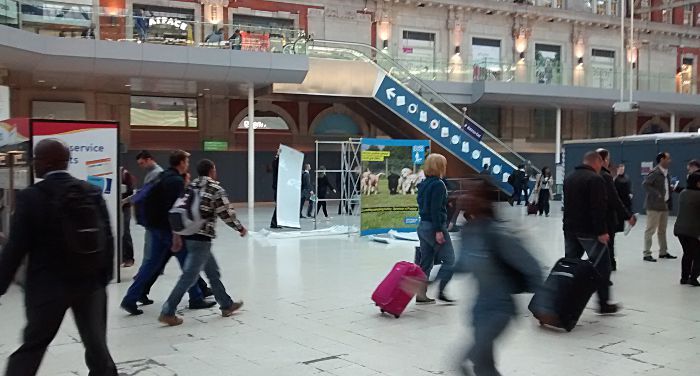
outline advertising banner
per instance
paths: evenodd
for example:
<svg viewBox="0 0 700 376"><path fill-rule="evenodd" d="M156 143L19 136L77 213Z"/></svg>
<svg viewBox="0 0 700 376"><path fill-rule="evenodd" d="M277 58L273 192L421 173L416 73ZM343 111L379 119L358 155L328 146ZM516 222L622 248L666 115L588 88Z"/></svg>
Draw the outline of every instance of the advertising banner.
<svg viewBox="0 0 700 376"><path fill-rule="evenodd" d="M282 227L301 228L299 219L301 199L301 177L303 166L304 154L294 149L284 145L280 145L278 180L276 196L276 204L277 224Z"/></svg>
<svg viewBox="0 0 700 376"><path fill-rule="evenodd" d="M426 140L362 139L361 152L362 173L360 177L361 207L361 235L367 235L385 233L391 230L410 232L415 230L419 221L416 194L417 190L416 186L426 178L420 168L429 152L430 141Z"/></svg>
<svg viewBox="0 0 700 376"><path fill-rule="evenodd" d="M42 120L32 120L31 126L32 138L32 145L34 146L44 139L53 138L63 140L70 148L71 156L68 172L75 177L86 181L100 188L104 195L110 216L110 220L115 241L115 249L118 249L119 229L120 190L118 168L118 123L112 122L95 122L85 121L78 122Z"/></svg>

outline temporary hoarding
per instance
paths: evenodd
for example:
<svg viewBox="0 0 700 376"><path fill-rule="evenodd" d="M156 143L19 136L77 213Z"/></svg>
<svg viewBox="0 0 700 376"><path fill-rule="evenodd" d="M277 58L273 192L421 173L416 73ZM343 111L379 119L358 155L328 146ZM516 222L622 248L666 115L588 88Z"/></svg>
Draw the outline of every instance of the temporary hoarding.
<svg viewBox="0 0 700 376"><path fill-rule="evenodd" d="M278 177L276 205L277 224L282 227L301 228L299 218L301 198L301 177L304 158L304 154L294 149L284 145L280 145L280 150L278 172Z"/></svg>

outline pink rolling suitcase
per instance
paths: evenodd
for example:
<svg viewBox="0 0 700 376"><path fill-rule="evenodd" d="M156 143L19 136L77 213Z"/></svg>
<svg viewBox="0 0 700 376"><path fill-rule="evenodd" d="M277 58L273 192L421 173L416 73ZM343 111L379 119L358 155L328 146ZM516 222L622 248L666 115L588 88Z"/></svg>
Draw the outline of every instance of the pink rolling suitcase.
<svg viewBox="0 0 700 376"><path fill-rule="evenodd" d="M398 319L414 295L414 293L406 291L400 287L405 277L425 280L426 276L418 265L404 261L396 263L391 271L379 285L372 295L372 299L379 308L382 313L388 313L393 315Z"/></svg>

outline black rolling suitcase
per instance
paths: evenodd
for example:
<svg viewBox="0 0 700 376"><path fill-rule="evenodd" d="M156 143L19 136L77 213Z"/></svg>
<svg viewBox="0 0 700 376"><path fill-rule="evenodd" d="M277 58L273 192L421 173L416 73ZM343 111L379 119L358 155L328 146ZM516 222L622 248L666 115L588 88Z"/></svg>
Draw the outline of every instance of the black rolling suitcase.
<svg viewBox="0 0 700 376"><path fill-rule="evenodd" d="M593 293L597 291L601 283L605 283L592 262L586 260L567 258L561 258L554 266L540 291L536 292L531 301L528 308L540 322L541 325L548 325L558 327L570 332L576 325ZM608 254L602 251L601 256Z"/></svg>

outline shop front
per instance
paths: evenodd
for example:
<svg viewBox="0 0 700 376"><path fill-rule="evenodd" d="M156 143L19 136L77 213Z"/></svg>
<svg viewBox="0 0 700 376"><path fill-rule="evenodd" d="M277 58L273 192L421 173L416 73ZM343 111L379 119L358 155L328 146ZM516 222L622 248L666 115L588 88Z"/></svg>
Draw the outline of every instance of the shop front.
<svg viewBox="0 0 700 376"><path fill-rule="evenodd" d="M65 2L33 0L25 0L20 3L21 23L19 26L24 30L43 35L55 36L72 38L89 37L94 37L95 22L93 20L93 15L96 16L94 9L92 0L75 0L69 3Z"/></svg>
<svg viewBox="0 0 700 376"><path fill-rule="evenodd" d="M197 37L197 29L196 24L197 14L196 5L187 2L188 7L177 8L169 6L151 5L134 3L131 14L132 18L132 22L131 27L127 27L127 38L144 42L163 44L186 45L194 43ZM176 2L168 2L171 4Z"/></svg>
<svg viewBox="0 0 700 376"><path fill-rule="evenodd" d="M19 11L18 2L14 0L0 0L0 25L12 27L17 28L19 27Z"/></svg>
<svg viewBox="0 0 700 376"><path fill-rule="evenodd" d="M237 29L240 34L240 40L237 39L233 41L236 49L252 51L261 51L282 52L284 45L293 42L299 35L297 27L298 20L294 17L299 17L286 12L277 12L251 11L249 13L239 13L240 9L236 8L232 8L229 15L230 23L230 35L234 35Z"/></svg>

